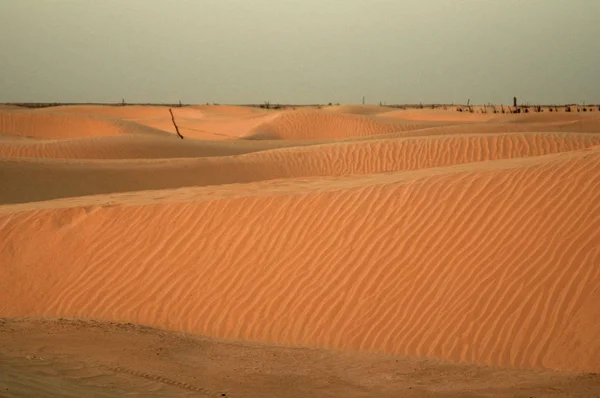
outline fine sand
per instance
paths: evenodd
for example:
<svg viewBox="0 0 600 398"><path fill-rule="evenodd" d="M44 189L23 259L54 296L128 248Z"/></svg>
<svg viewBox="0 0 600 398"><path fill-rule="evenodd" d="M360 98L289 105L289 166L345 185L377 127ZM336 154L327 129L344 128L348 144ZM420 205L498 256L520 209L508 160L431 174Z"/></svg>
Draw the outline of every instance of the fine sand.
<svg viewBox="0 0 600 398"><path fill-rule="evenodd" d="M354 396L358 397L599 396L600 388L600 272L600 112L501 114L341 105L328 107L273 110L230 106L200 106L172 108L183 140L177 137L168 108L156 106L63 106L31 110L17 107L0 107L0 376L0 396L119 396L132 392L147 396Z"/></svg>

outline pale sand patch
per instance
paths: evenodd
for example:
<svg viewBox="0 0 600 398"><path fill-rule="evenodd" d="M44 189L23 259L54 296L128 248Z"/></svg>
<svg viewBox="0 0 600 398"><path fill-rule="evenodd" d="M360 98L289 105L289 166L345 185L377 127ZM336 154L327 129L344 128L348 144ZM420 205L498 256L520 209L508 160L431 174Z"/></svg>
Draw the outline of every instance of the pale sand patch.
<svg viewBox="0 0 600 398"><path fill-rule="evenodd" d="M145 328L136 325L77 321L0 321L0 396L122 397L128 393L151 397L380 397L542 397L592 397L600 388L600 377L596 375L500 369L451 364L425 359L364 354L215 340Z"/></svg>

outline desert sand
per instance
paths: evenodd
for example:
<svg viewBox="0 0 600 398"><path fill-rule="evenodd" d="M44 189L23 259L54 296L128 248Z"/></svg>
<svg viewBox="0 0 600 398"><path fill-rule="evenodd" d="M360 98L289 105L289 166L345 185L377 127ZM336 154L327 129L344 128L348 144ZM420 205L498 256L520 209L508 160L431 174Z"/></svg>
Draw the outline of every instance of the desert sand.
<svg viewBox="0 0 600 398"><path fill-rule="evenodd" d="M177 137L167 106L64 106L35 109L3 106L0 111L0 371L0 395L119 396L130 392L150 396L350 396L362 397L600 396L600 368L600 111L505 114L459 112L455 109L400 109L373 106L343 105L329 107L269 109L228 106L191 106L171 109L184 140Z"/></svg>

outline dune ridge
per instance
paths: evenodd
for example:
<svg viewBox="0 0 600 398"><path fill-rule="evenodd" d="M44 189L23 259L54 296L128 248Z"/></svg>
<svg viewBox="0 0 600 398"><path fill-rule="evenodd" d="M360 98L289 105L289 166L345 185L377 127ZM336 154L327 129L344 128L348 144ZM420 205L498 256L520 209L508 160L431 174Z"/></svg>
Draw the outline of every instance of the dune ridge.
<svg viewBox="0 0 600 398"><path fill-rule="evenodd" d="M6 316L31 316L89 318L131 322L216 337L432 357L493 365L597 372L600 361L598 292L600 251L600 151L593 149L535 159L488 162L440 175L417 174L414 179L405 179L402 172L388 177L399 181L376 182L380 175L364 176L372 183L321 192L283 192L278 195L246 196L240 188L234 196L212 200L138 205L133 204L6 211L0 216L1 252L6 254L0 276L0 312Z"/></svg>
<svg viewBox="0 0 600 398"><path fill-rule="evenodd" d="M118 136L128 134L164 135L164 132L124 120L112 119L90 115L65 114L58 112L38 112L34 110L19 109L17 110L0 111L0 133L40 139L54 139L88 137Z"/></svg>
<svg viewBox="0 0 600 398"><path fill-rule="evenodd" d="M266 147L238 156L216 156L200 158L128 160L34 159L0 159L0 180L5 188L0 197L0 203L10 203L45 200L63 197L143 190L241 183L289 178L338 176L405 171L492 160L544 155L554 153L584 149L600 144L600 136L581 134L535 134L471 135L431 136L411 138L343 142L269 149L270 143ZM179 141L169 140L174 149L185 148L192 152L193 147ZM212 154L228 149L213 145ZM211 148L198 145L196 154ZM31 184L23 185L20 178L26 178ZM143 150L137 146L135 150L139 155ZM159 153L166 153L164 146ZM88 184L89 179L96 183Z"/></svg>
<svg viewBox="0 0 600 398"><path fill-rule="evenodd" d="M320 139L334 139L377 135L408 131L434 126L436 123L425 121L418 123L409 123L401 122L391 119L372 117L368 115L327 112L319 110L296 110L292 111L284 111L271 120L256 127L244 137L251 139L292 139L297 140Z"/></svg>

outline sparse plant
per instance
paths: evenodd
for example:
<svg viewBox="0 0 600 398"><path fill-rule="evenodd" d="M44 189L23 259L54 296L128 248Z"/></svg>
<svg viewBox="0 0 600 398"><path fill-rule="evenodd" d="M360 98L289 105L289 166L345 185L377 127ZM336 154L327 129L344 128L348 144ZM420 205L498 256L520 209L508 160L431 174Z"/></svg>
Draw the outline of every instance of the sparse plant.
<svg viewBox="0 0 600 398"><path fill-rule="evenodd" d="M570 105L566 105L565 108L565 112L572 112L571 106Z"/></svg>

